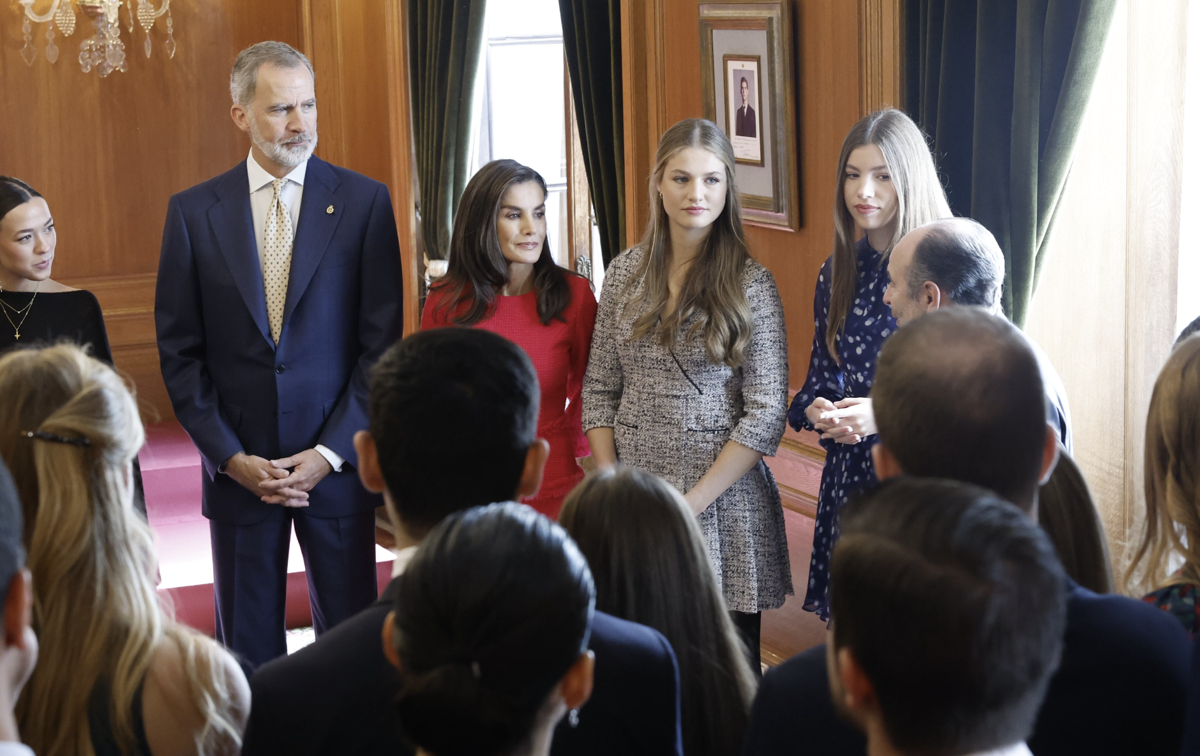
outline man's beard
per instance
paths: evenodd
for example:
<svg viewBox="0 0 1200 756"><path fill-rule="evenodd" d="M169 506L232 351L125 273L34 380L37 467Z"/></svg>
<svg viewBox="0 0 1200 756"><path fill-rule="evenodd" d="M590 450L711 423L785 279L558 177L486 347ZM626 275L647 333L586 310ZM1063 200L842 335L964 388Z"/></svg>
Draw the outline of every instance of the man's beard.
<svg viewBox="0 0 1200 756"><path fill-rule="evenodd" d="M294 168L307 160L312 154L317 143L317 133L315 127L311 132L295 137L290 137L288 141L304 138L299 144L290 145L285 142L270 142L263 138L257 127L255 120L249 118L250 134L253 144L258 147L266 157L277 164L290 168Z"/></svg>

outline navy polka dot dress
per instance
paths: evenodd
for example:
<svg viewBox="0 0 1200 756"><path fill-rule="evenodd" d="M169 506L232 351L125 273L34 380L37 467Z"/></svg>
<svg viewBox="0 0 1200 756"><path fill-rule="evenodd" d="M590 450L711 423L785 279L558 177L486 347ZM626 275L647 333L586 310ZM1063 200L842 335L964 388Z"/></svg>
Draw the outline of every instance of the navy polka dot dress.
<svg viewBox="0 0 1200 756"><path fill-rule="evenodd" d="M882 300L887 283L886 266L881 264L882 254L871 249L865 238L855 245L858 280L855 298L836 342L841 365L831 357L826 345L831 287L832 258L826 260L820 271L814 300L815 332L810 365L804 387L795 395L789 411L789 422L794 429L815 430L805 416L805 409L817 398L826 398L832 402L851 397L868 397L873 380L877 355L884 340L897 328L890 309ZM829 615L828 597L829 557L838 536L838 513L848 498L876 483L870 449L877 439L872 435L853 445L841 444L826 440L820 441L827 453L819 495L808 584L803 608L827 620Z"/></svg>

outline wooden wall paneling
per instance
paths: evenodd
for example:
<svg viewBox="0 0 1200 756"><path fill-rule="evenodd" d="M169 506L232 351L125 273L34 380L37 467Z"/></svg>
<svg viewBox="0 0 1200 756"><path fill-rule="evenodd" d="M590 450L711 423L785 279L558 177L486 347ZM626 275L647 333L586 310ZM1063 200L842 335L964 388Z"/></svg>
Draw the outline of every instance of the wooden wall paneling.
<svg viewBox="0 0 1200 756"><path fill-rule="evenodd" d="M860 111L865 115L887 106L903 109L905 100L903 40L903 0L859 0L860 72Z"/></svg>
<svg viewBox="0 0 1200 756"><path fill-rule="evenodd" d="M796 89L801 228L795 232L747 226L746 232L752 254L775 275L783 303L788 330L791 386L798 387L806 375L813 334L813 295L818 269L831 252L833 235L832 204L837 158L844 135L861 115L859 63L859 13L858 4L792 1L794 78ZM681 119L701 116L702 102L699 39L699 0L626 0L622 4L622 28L626 31L624 43L627 238L631 244L639 238L646 220L647 182L658 138L667 127Z"/></svg>
<svg viewBox="0 0 1200 756"><path fill-rule="evenodd" d="M412 182L412 137L410 116L407 53L402 0L303 0L309 13L307 24L311 57L316 70L321 136L318 152L325 159L387 184L392 197L401 244L405 302L405 332L417 329L417 305L414 197Z"/></svg>
<svg viewBox="0 0 1200 756"><path fill-rule="evenodd" d="M72 37L58 36L59 59L53 66L44 59L44 24L33 25L38 56L31 68L20 58L22 17L16 2L3 3L0 13L0 112L5 113L0 172L25 179L45 196L56 219L59 238L53 275L56 280L95 292L104 310L117 367L133 380L148 411L145 419L172 416L159 370L153 335L153 294L166 204L170 195L227 170L248 153L249 142L230 121L228 72L237 51L256 41L273 38L301 46L301 10L299 0L209 0L203 3L177 3L172 9L178 51L172 60L163 52L164 20L152 32L153 55L147 60L142 51L143 31L122 32L130 70L101 79L95 72L84 74L77 63L79 44L93 33L90 21L80 16Z"/></svg>
<svg viewBox="0 0 1200 756"><path fill-rule="evenodd" d="M1152 4L1129 2L1128 142L1129 204L1126 244L1126 352L1125 531L1141 521L1144 510L1143 454L1146 420L1154 384L1173 343L1176 315L1178 256L1182 194L1184 87L1187 54L1188 0L1170 0Z"/></svg>
<svg viewBox="0 0 1200 756"><path fill-rule="evenodd" d="M418 330L420 313L419 279L422 274L416 212L416 199L418 195L414 139L413 135L406 10L406 3L402 0L387 0L386 5L386 35L387 88L394 99L389 111L389 131L391 135L394 173L391 189L394 204L403 260L405 325L404 332L408 334Z"/></svg>
<svg viewBox="0 0 1200 756"><path fill-rule="evenodd" d="M1071 406L1075 459L1088 483L1110 539L1110 552L1119 565L1126 522L1125 503L1125 346L1123 338L1113 338L1126 330L1126 210L1129 185L1126 160L1128 111L1126 34L1122 23L1104 56L1076 145L1077 156L1062 195L1048 254L1030 311L1026 333L1043 348L1063 380Z"/></svg>
<svg viewBox="0 0 1200 756"><path fill-rule="evenodd" d="M658 28L664 0L621 0L623 102L626 199L626 245L631 246L639 241L648 220L649 194L647 180L651 171L658 138L662 132L665 82L662 77L661 50L664 32Z"/></svg>

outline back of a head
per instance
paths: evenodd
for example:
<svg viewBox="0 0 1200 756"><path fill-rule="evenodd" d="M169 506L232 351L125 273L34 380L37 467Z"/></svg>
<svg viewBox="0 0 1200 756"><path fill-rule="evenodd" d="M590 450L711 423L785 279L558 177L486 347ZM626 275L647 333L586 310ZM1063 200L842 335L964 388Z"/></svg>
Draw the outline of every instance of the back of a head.
<svg viewBox="0 0 1200 756"><path fill-rule="evenodd" d="M662 633L674 648L679 664L685 752L719 753L736 751L744 734L747 711L755 690L753 674L728 614L700 527L680 494L666 480L634 468L596 472L574 489L565 500L559 519L587 558L596 583L598 610L651 627Z"/></svg>
<svg viewBox="0 0 1200 756"><path fill-rule="evenodd" d="M1037 360L1024 336L1009 321L974 307L943 308L918 318L889 337L881 350L871 396L880 440L907 475L937 477L972 483L989 488L1029 512L1036 500L1047 428L1043 384Z"/></svg>
<svg viewBox="0 0 1200 756"><path fill-rule="evenodd" d="M509 753L529 740L552 690L587 648L594 608L594 586L586 561L564 530L526 506L508 502L451 514L429 534L397 584L393 641L400 660L402 687L396 703L403 728L412 743L436 756L496 756Z"/></svg>
<svg viewBox="0 0 1200 756"><path fill-rule="evenodd" d="M1114 586L1111 563L1104 526L1081 471L1064 449L1060 449L1059 458L1050 477L1040 490L1038 497L1038 522L1051 540L1065 572L1079 585L1097 593L1112 593Z"/></svg>
<svg viewBox="0 0 1200 756"><path fill-rule="evenodd" d="M1146 426L1144 458L1144 487L1146 503L1145 532L1125 576L1126 587L1138 593L1156 589L1168 582L1186 582L1200 584L1200 333L1184 339L1175 346L1158 377L1151 397ZM1179 577L1171 577L1170 557L1175 552L1186 559Z"/></svg>
<svg viewBox="0 0 1200 756"><path fill-rule="evenodd" d="M133 508L129 466L145 438L135 401L117 374L108 366L92 358L77 346L66 344L39 349L15 350L0 358L0 456L10 465L24 501L26 539L35 595L34 620L44 652L18 706L22 736L39 752L54 752L86 735L88 694L99 679L112 681L118 714L113 726L118 737L133 735L128 700L146 668L154 642L163 632L164 618L155 586L155 553L149 527Z"/></svg>
<svg viewBox="0 0 1200 756"><path fill-rule="evenodd" d="M92 358L77 346L64 344L45 348L17 350L0 357L0 395L6 398L0 405L0 457L10 466L23 503L27 547L36 552L35 529L46 537L45 545L60 548L73 537L92 532L92 509L97 505L118 510L126 502L125 466L129 464L144 441L144 433L134 400L114 370ZM111 514L96 518L108 522L114 519Z"/></svg>
<svg viewBox="0 0 1200 756"><path fill-rule="evenodd" d="M925 281L933 281L954 304L978 306L994 314L1000 313L1001 290L1005 274L1005 265L1002 251L991 232L974 220L967 218L940 219L921 228L924 233L914 250L906 281L908 292L918 292Z"/></svg>
<svg viewBox="0 0 1200 756"><path fill-rule="evenodd" d="M377 446L382 475L400 516L409 532L416 535L430 529L449 513L514 497L529 447L535 441L540 395L536 371L522 348L493 333L479 329L445 328L413 334L389 349L373 368L370 391L370 432ZM462 452L469 445L472 463L470 475L461 473Z"/></svg>
<svg viewBox="0 0 1200 756"><path fill-rule="evenodd" d="M907 753L960 754L989 751L1024 740L1030 734L1050 678L1058 664L1065 627L1066 581L1046 536L1024 513L983 488L951 481L902 477L888 481L846 506L841 517L841 537L832 554L830 591L834 648L849 649L873 687L886 733L896 749Z"/></svg>

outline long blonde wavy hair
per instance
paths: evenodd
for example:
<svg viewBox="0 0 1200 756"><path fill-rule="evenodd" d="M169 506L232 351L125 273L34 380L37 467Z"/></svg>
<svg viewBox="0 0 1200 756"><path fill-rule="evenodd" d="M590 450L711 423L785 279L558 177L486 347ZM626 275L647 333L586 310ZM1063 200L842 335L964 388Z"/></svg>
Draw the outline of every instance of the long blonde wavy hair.
<svg viewBox="0 0 1200 756"><path fill-rule="evenodd" d="M92 756L87 704L96 684L109 686L110 718L118 745L126 753L136 752L132 702L160 643L168 640L177 646L185 665L191 698L207 724L195 737L200 754L237 750L241 743L240 719L232 712L222 650L215 642L173 621L155 589L157 562L150 529L133 507L129 466L145 438L134 400L116 373L72 344L16 351L0 357L0 453L15 477L26 514L28 561L34 585L33 623L41 644L40 660L16 707L23 740L42 756ZM56 439L27 436L29 432L48 434Z"/></svg>
<svg viewBox="0 0 1200 756"><path fill-rule="evenodd" d="M1199 333L1177 344L1158 377L1151 398L1146 428L1144 458L1144 485L1146 516L1141 541L1124 575L1126 589L1132 593L1143 593L1168 585L1180 583L1200 584L1200 337ZM1177 575L1168 574L1170 558L1176 553L1185 559L1183 568Z"/></svg>
<svg viewBox="0 0 1200 756"><path fill-rule="evenodd" d="M901 238L917 227L952 215L924 134L910 118L899 110L888 108L869 114L856 123L845 137L838 162L834 204L834 222L835 230L830 301L826 339L827 349L837 362L841 361L837 351L837 336L843 328L855 295L858 279L855 249L857 226L846 204L844 193L846 166L850 155L857 147L876 145L883 155L897 196L896 229L883 254L881 265Z"/></svg>
<svg viewBox="0 0 1200 756"><path fill-rule="evenodd" d="M701 119L687 119L677 123L665 132L659 142L654 170L650 178L650 217L641 246L645 252L635 278L644 278L642 298L647 305L645 312L634 322L631 336L637 340L651 333L666 347L673 343L682 324L692 316L697 316L685 335L690 340L702 332L708 357L714 363L724 363L735 368L741 364L753 327L752 313L741 280L745 264L750 258L742 227L741 208L735 185L734 154L729 139L714 122ZM672 312L667 315L670 242L670 220L659 198L658 186L668 163L679 151L691 147L705 149L720 159L724 166L727 191L724 209L712 225L699 253L690 265Z"/></svg>

